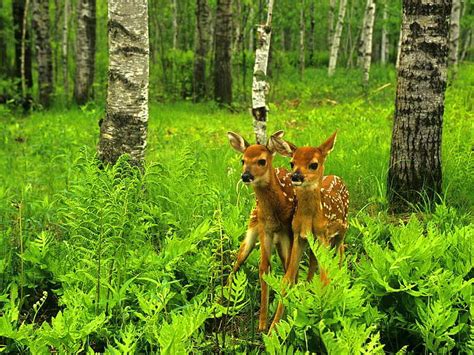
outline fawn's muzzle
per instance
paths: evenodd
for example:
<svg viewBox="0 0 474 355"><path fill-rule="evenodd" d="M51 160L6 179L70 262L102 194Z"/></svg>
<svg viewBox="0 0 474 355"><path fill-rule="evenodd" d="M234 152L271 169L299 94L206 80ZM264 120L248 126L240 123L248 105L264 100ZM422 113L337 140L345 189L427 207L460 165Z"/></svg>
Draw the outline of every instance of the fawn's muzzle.
<svg viewBox="0 0 474 355"><path fill-rule="evenodd" d="M294 185L300 185L304 180L304 175L303 175L298 171L297 171L291 175L291 180Z"/></svg>
<svg viewBox="0 0 474 355"><path fill-rule="evenodd" d="M249 183L253 181L254 180L254 176L248 172L244 172L241 176L242 181L245 183Z"/></svg>

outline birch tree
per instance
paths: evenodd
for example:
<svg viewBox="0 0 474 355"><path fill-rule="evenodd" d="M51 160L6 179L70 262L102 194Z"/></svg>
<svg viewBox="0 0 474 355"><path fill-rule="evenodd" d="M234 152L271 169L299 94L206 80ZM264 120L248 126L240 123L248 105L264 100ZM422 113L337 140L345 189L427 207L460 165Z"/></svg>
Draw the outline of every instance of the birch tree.
<svg viewBox="0 0 474 355"><path fill-rule="evenodd" d="M196 39L195 50L194 69L193 82L194 100L198 101L202 99L206 96L206 70L207 56L209 45L209 20L210 12L207 0L196 0Z"/></svg>
<svg viewBox="0 0 474 355"><path fill-rule="evenodd" d="M309 11L310 15L310 28L308 41L309 47L309 65L313 65L314 63L315 40L315 0L310 0L310 7Z"/></svg>
<svg viewBox="0 0 474 355"><path fill-rule="evenodd" d="M386 64L388 60L388 56L389 42L387 29L388 13L388 0L385 0L383 5L382 24L381 38L380 57L381 64L384 65Z"/></svg>
<svg viewBox="0 0 474 355"><path fill-rule="evenodd" d="M143 164L147 137L148 109L149 65L149 44L147 0L133 0L128 1L116 0L108 0L108 35L109 57L107 103L106 117L100 126L100 136L98 148L98 156L103 162L114 164L121 155L127 153L131 158L131 163L139 166Z"/></svg>
<svg viewBox="0 0 474 355"><path fill-rule="evenodd" d="M442 180L441 161L441 143L447 68L449 17L451 10L451 0L403 0L402 43L398 79L388 178L388 197L393 210L405 209L410 204L418 204L423 202L424 194L432 201L441 193Z"/></svg>
<svg viewBox="0 0 474 355"><path fill-rule="evenodd" d="M347 0L340 0L339 12L336 27L333 38L331 42L332 42L330 53L329 63L328 70L328 75L331 76L334 74L336 66L340 42L345 15L346 10Z"/></svg>
<svg viewBox="0 0 474 355"><path fill-rule="evenodd" d="M53 91L53 75L52 52L50 42L49 29L50 31L49 8L49 1L35 0L33 2L33 25L35 36L36 55L38 66L38 80L39 102L43 107L50 107L51 99L50 97Z"/></svg>
<svg viewBox="0 0 474 355"><path fill-rule="evenodd" d="M455 74L457 68L459 48L460 28L461 0L452 0L452 9L450 21L449 44L449 65L453 67L453 73Z"/></svg>
<svg viewBox="0 0 474 355"><path fill-rule="evenodd" d="M78 0L77 5L77 20L76 47L75 60L76 58L76 67L74 84L74 96L76 103L81 105L86 103L92 96L92 86L94 81L95 65L96 31L96 0Z"/></svg>
<svg viewBox="0 0 474 355"><path fill-rule="evenodd" d="M172 47L173 49L177 49L178 43L178 11L177 0L172 0L172 4L171 2L172 8Z"/></svg>
<svg viewBox="0 0 474 355"><path fill-rule="evenodd" d="M215 27L215 49L214 72L214 97L217 102L221 104L230 105L232 102L232 77L231 56L232 34L232 0L218 0L217 3Z"/></svg>
<svg viewBox="0 0 474 355"><path fill-rule="evenodd" d="M299 30L300 34L299 41L299 54L300 78L302 79L304 75L305 65L305 12L304 14L305 8L305 1L301 0L300 5L300 17Z"/></svg>
<svg viewBox="0 0 474 355"><path fill-rule="evenodd" d="M372 40L374 24L375 14L375 0L367 0L367 7L366 16L365 27L363 30L364 34L363 49L363 84L366 91L368 88L370 71L372 52Z"/></svg>
<svg viewBox="0 0 474 355"><path fill-rule="evenodd" d="M252 104L253 126L257 144L266 144L267 139L266 134L267 113L268 109L266 103L266 95L269 88L269 84L267 80L267 71L270 48L272 30L273 0L268 0L267 18L266 23L260 24L257 28L257 47L255 57L255 61L253 73L252 94Z"/></svg>
<svg viewBox="0 0 474 355"><path fill-rule="evenodd" d="M336 0L329 0L328 17L328 25L327 38L327 42L329 50L331 50L332 46L332 42L334 37L334 22L335 12Z"/></svg>
<svg viewBox="0 0 474 355"><path fill-rule="evenodd" d="M69 19L70 5L69 0L65 0L64 7L63 25L62 32L61 54L63 82L65 97L66 102L68 101L69 91L69 84L68 61L68 49Z"/></svg>

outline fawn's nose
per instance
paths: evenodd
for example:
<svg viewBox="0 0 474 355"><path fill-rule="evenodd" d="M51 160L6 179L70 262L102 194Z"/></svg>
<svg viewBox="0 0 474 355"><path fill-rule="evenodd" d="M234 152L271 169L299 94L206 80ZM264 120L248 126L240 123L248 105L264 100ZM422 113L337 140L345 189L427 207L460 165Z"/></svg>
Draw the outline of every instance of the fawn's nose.
<svg viewBox="0 0 474 355"><path fill-rule="evenodd" d="M241 177L243 182L245 183L249 183L254 180L254 178L252 174L249 174L251 173L247 171L245 172L241 175Z"/></svg>
<svg viewBox="0 0 474 355"><path fill-rule="evenodd" d="M300 171L297 171L291 175L291 179L293 183L302 183L304 180L304 175L302 175Z"/></svg>

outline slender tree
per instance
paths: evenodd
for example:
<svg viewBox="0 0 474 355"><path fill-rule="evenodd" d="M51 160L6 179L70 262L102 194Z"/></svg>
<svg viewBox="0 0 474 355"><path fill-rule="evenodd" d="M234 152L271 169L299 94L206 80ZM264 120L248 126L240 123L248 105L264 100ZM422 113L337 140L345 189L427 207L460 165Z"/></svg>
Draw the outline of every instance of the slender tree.
<svg viewBox="0 0 474 355"><path fill-rule="evenodd" d="M402 36L403 38L402 28L400 28L399 37L397 44L397 50L396 63L396 67L397 71L399 69L400 61L401 52L402 44Z"/></svg>
<svg viewBox="0 0 474 355"><path fill-rule="evenodd" d="M139 166L143 164L146 144L148 117L149 56L148 13L147 0L124 1L120 0L108 0L108 33L109 55L107 102L106 119L101 123L98 150L98 157L104 162L114 164L121 155L126 153L130 155L132 163Z"/></svg>
<svg viewBox="0 0 474 355"><path fill-rule="evenodd" d="M272 28L273 6L274 2L273 0L269 0L268 5L266 23L260 24L257 28L257 47L255 57L255 62L253 74L252 95L252 104L253 124L257 144L266 144L266 132L267 114L266 95L269 85L267 81L267 71L269 58Z"/></svg>
<svg viewBox="0 0 474 355"><path fill-rule="evenodd" d="M389 202L394 210L404 209L410 204L418 204L423 202L424 194L432 202L441 191L442 182L441 163L441 142L447 70L449 19L451 8L451 0L403 0L402 42L395 109L395 115L392 138L390 161L388 176L388 190Z"/></svg>
<svg viewBox="0 0 474 355"><path fill-rule="evenodd" d="M304 75L305 65L305 0L301 0L300 5L300 18L299 35L300 33L299 42L299 54L300 78L302 79Z"/></svg>
<svg viewBox="0 0 474 355"><path fill-rule="evenodd" d="M96 31L96 0L78 0L77 5L77 22L76 45L76 56L75 54L76 66L74 92L74 97L76 102L81 105L86 103L92 96L92 86L94 81L95 65Z"/></svg>
<svg viewBox="0 0 474 355"><path fill-rule="evenodd" d="M381 43L380 52L380 60L382 65L386 64L388 60L388 55L389 43L387 27L388 15L388 0L384 0L383 8L382 21Z"/></svg>
<svg viewBox="0 0 474 355"><path fill-rule="evenodd" d="M49 107L51 102L51 95L53 91L53 72L52 53L49 33L50 29L49 8L49 2L42 0L33 0L33 26L35 34L36 55L38 66L38 80L39 102L43 107Z"/></svg>
<svg viewBox="0 0 474 355"><path fill-rule="evenodd" d="M460 22L461 4L461 0L451 0L453 1L452 5L452 9L450 22L449 43L449 65L453 67L453 77L455 77L457 69L459 49L460 29Z"/></svg>
<svg viewBox="0 0 474 355"><path fill-rule="evenodd" d="M335 14L336 0L329 0L328 17L328 23L327 40L328 48L330 51L332 47L332 43L334 36L334 22Z"/></svg>
<svg viewBox="0 0 474 355"><path fill-rule="evenodd" d="M215 49L214 72L214 97L217 102L221 104L230 105L232 102L232 82L231 59L232 29L232 0L218 0L217 3L215 27Z"/></svg>
<svg viewBox="0 0 474 355"><path fill-rule="evenodd" d="M365 27L363 30L364 34L363 49L363 83L366 93L368 89L370 70L372 54L372 40L374 24L375 14L375 0L367 0L367 11L366 16Z"/></svg>
<svg viewBox="0 0 474 355"><path fill-rule="evenodd" d="M310 0L310 7L309 11L310 15L310 26L308 42L309 50L309 66L314 65L315 40L315 2L314 0Z"/></svg>
<svg viewBox="0 0 474 355"><path fill-rule="evenodd" d="M331 76L334 74L336 66L341 37L345 14L346 10L347 0L340 0L339 12L336 27L332 41L328 70L328 75Z"/></svg>
<svg viewBox="0 0 474 355"><path fill-rule="evenodd" d="M178 9L177 0L172 0L171 4L172 6L172 47L173 49L177 49L178 45Z"/></svg>
<svg viewBox="0 0 474 355"><path fill-rule="evenodd" d="M210 12L207 0L196 0L196 35L194 67L193 87L194 93L194 100L197 101L202 100L206 95L206 68L207 56L209 45L209 20Z"/></svg>
<svg viewBox="0 0 474 355"><path fill-rule="evenodd" d="M69 19L70 5L69 0L65 0L64 6L64 10L62 34L61 53L62 67L63 83L66 103L68 102L69 94L69 84L68 61L68 49Z"/></svg>
<svg viewBox="0 0 474 355"><path fill-rule="evenodd" d="M8 71L7 45L6 38L5 27L5 20L3 15L4 11L3 0L0 0L0 68L2 68L2 73L7 73Z"/></svg>

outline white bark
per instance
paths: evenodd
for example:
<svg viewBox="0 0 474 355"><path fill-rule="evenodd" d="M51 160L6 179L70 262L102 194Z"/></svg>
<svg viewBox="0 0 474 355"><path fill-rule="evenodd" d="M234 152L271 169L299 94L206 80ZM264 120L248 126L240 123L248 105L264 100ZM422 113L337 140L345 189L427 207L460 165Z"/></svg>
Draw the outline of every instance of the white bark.
<svg viewBox="0 0 474 355"><path fill-rule="evenodd" d="M70 10L69 0L65 0L64 7L63 29L62 30L62 41L61 45L62 47L61 56L62 60L63 82L64 89L65 95L65 99L67 103L68 99L69 90L68 69L68 42L69 8Z"/></svg>
<svg viewBox="0 0 474 355"><path fill-rule="evenodd" d="M172 40L173 49L177 49L178 37L178 15L177 4L177 0L172 0L172 37L173 35Z"/></svg>
<svg viewBox="0 0 474 355"><path fill-rule="evenodd" d="M456 69L458 61L460 30L461 0L453 0L450 25L449 42L449 52L448 63Z"/></svg>
<svg viewBox="0 0 474 355"><path fill-rule="evenodd" d="M399 68L401 52L402 40L403 37L402 28L400 28L399 38L397 48L396 66L396 70L397 69Z"/></svg>
<svg viewBox="0 0 474 355"><path fill-rule="evenodd" d="M388 53L389 43L387 30L388 12L388 0L385 0L383 10L383 20L381 38L381 64L384 65L387 63L388 59Z"/></svg>
<svg viewBox="0 0 474 355"><path fill-rule="evenodd" d="M364 29L365 34L364 37L363 60L363 83L365 88L367 89L369 81L370 68L371 64L372 48L372 40L374 23L375 15L375 0L367 0L367 15L366 26Z"/></svg>
<svg viewBox="0 0 474 355"><path fill-rule="evenodd" d="M336 4L336 0L329 0L328 19L328 33L327 38L328 48L331 49L332 47L332 42L334 35L334 13Z"/></svg>
<svg viewBox="0 0 474 355"><path fill-rule="evenodd" d="M267 117L266 94L268 91L269 85L267 81L267 70L271 38L271 26L274 0L268 0L267 20L265 24L262 24L257 27L257 34L258 38L253 75L252 94L252 113L254 118L253 123L257 143L262 144L266 144L266 123Z"/></svg>
<svg viewBox="0 0 474 355"><path fill-rule="evenodd" d="M347 0L340 0L340 2L338 18L334 35L331 48L330 55L328 71L328 75L331 76L334 74L336 66L341 37L345 14L346 10Z"/></svg>

